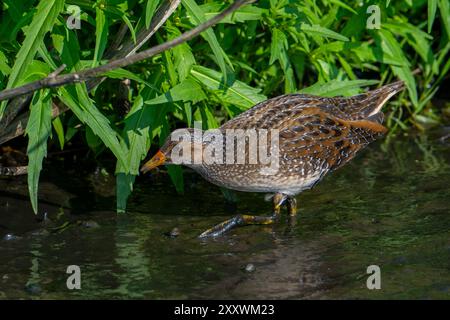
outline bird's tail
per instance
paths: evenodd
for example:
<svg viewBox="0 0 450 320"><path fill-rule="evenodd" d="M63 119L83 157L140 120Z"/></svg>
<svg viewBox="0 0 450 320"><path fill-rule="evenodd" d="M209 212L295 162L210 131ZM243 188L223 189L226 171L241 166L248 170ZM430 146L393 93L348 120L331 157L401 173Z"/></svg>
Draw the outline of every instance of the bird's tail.
<svg viewBox="0 0 450 320"><path fill-rule="evenodd" d="M382 108L388 100L396 94L404 89L405 85L403 81L398 81L393 83L386 85L374 90L355 96L351 98L353 104L351 112L354 118L359 119L365 119L380 123L382 123L383 119L383 113L380 112Z"/></svg>

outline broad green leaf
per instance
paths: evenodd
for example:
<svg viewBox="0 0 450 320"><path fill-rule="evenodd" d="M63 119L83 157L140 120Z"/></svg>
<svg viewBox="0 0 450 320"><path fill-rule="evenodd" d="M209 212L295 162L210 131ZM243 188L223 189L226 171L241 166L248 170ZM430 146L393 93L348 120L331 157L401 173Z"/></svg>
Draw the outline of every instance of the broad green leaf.
<svg viewBox="0 0 450 320"><path fill-rule="evenodd" d="M208 28L205 32L202 33L202 37L208 42L214 54L217 63L226 79L227 73L226 62L233 71L233 67L228 57L221 47L212 28ZM185 7L193 22L196 26L206 21L206 19L200 7L196 4L195 0L182 0L183 6Z"/></svg>
<svg viewBox="0 0 450 320"><path fill-rule="evenodd" d="M232 14L225 17L219 23L237 23L255 20L260 20L263 14L267 12L267 10L262 8L256 7L251 5L247 5L240 8ZM225 7L222 3L207 3L199 6L203 12L206 19L208 20L212 18L221 12L222 12Z"/></svg>
<svg viewBox="0 0 450 320"><path fill-rule="evenodd" d="M127 174L120 172L116 174L116 189L117 213L125 213L126 211L128 197L130 196L133 190L133 186L136 176L131 174Z"/></svg>
<svg viewBox="0 0 450 320"><path fill-rule="evenodd" d="M269 64L271 64L277 60L279 61L284 73L285 77L285 93L290 93L296 91L296 86L292 67L289 58L287 51L288 46L288 42L286 37L284 33L275 27L272 31L271 55Z"/></svg>
<svg viewBox="0 0 450 320"><path fill-rule="evenodd" d="M108 22L104 12L101 8L97 6L96 9L96 41L93 61L92 64L92 68L98 65L101 59L106 48L107 41L108 37Z"/></svg>
<svg viewBox="0 0 450 320"><path fill-rule="evenodd" d="M399 67L397 66L391 66L393 73L405 82L407 88L412 102L414 106L418 106L418 100L416 87L416 83L413 75L411 71L408 66ZM382 46L383 50L397 57L401 58L404 62L409 64L398 42L389 31L381 29L379 33L382 41Z"/></svg>
<svg viewBox="0 0 450 320"><path fill-rule="evenodd" d="M284 33L275 27L272 31L271 52L269 64L272 64L277 60L283 55L285 50L288 45L287 39Z"/></svg>
<svg viewBox="0 0 450 320"><path fill-rule="evenodd" d="M358 57L362 62L379 62L391 65L402 66L409 66L408 62L401 58L403 57L395 56L389 52L384 52L380 46L376 46L372 44L367 43L363 43L359 46L351 49Z"/></svg>
<svg viewBox="0 0 450 320"><path fill-rule="evenodd" d="M145 101L144 103L150 105L160 104L165 103L179 101L185 101L183 102L191 101L194 103L206 99L206 95L205 95L201 86L196 81L189 77L181 83L172 88L164 94L150 100Z"/></svg>
<svg viewBox="0 0 450 320"><path fill-rule="evenodd" d="M85 83L80 83L72 86L61 87L57 89L60 100L69 107L79 120L90 128L94 134L98 136L102 140L106 147L108 147L125 169L127 174L129 169L126 163L126 156L129 150L120 143L121 138L111 126L110 122L100 111L89 97ZM61 55L63 62L75 70L79 70L81 64L79 60L79 51L73 50L78 47L78 42L73 32L69 32L69 39L64 42ZM47 54L47 59L52 59ZM52 61L48 62L54 64Z"/></svg>
<svg viewBox="0 0 450 320"><path fill-rule="evenodd" d="M48 0L44 1L40 1L37 6L32 22L27 28L25 34L25 39L16 56L16 59L12 68L6 88L11 88L16 87L21 78L24 74L28 66L34 58L35 55L47 32L51 30L59 14L63 10L64 4L64 0ZM3 101L0 106L0 119L2 118L7 102L8 101Z"/></svg>
<svg viewBox="0 0 450 320"><path fill-rule="evenodd" d="M424 61L426 63L426 67L429 67L436 75L438 72L438 66L434 58L433 52L430 44L428 40L433 38L418 28L414 26L407 23L401 23L393 22L391 23L384 23L383 26L385 28L396 34L403 36L407 41L410 46L412 46Z"/></svg>
<svg viewBox="0 0 450 320"><path fill-rule="evenodd" d="M184 80L189 75L191 67L196 63L195 58L192 52L190 46L186 43L177 46L171 49L172 54L174 61L174 67L177 71L180 82ZM165 28L169 34L168 38L171 40L181 35L180 29L170 25Z"/></svg>
<svg viewBox="0 0 450 320"><path fill-rule="evenodd" d="M301 90L298 92L305 94L310 94L320 96L332 97L337 96L343 95L345 96L354 94L354 90L364 86L368 86L373 85L379 82L376 80L335 80L330 81L326 83L317 83Z"/></svg>
<svg viewBox="0 0 450 320"><path fill-rule="evenodd" d="M114 79L129 79L145 85L153 89L158 91L158 88L146 81L134 73L125 69L119 68L120 69L115 69L107 72L103 75L105 76Z"/></svg>
<svg viewBox="0 0 450 320"><path fill-rule="evenodd" d="M37 214L38 210L38 188L39 178L42 167L42 163L47 154L47 140L51 133L51 121L52 113L51 98L49 94L49 90L45 90L41 91L37 91L34 95L30 107L31 111L26 129L26 133L28 137L28 145L27 149L28 159L28 186L30 198L34 213Z"/></svg>
<svg viewBox="0 0 450 320"><path fill-rule="evenodd" d="M128 170L128 166L126 164L126 155L128 150L121 146L119 137L115 130L111 126L109 120L100 112L89 97L87 91L85 84L76 84L75 87L60 87L58 90L58 95L63 103L67 105L72 110L79 120L89 126L94 133L101 139L106 146L110 149L126 170Z"/></svg>
<svg viewBox="0 0 450 320"><path fill-rule="evenodd" d="M226 83L224 83L222 74L214 70L200 66L194 66L191 70L191 75L208 89L214 92L221 102L223 102L234 105L244 110L249 108L262 101L267 100L266 96L259 93L262 90L251 87L240 81L229 78Z"/></svg>
<svg viewBox="0 0 450 320"><path fill-rule="evenodd" d="M120 213L126 210L127 200L133 189L134 177L139 174L140 163L145 157L150 146L152 136L151 127L155 120L155 110L151 107L145 107L143 101L154 97L158 92L151 87L144 87L134 101L131 109L124 120L125 126L122 134L123 138L122 143L129 151L126 158L129 175L126 169L118 161L116 166L117 196L117 212ZM154 74L151 79L152 83L156 84L160 82L161 74Z"/></svg>
<svg viewBox="0 0 450 320"><path fill-rule="evenodd" d="M302 31L308 34L313 35L318 35L324 37L338 40L343 41L348 41L350 40L346 37L338 33L326 28L322 27L319 25L311 25L303 23L302 23L299 28Z"/></svg>
<svg viewBox="0 0 450 320"><path fill-rule="evenodd" d="M17 86L18 86L31 82L44 78L51 72L51 70L47 64L42 62L38 60L34 60L32 61L31 61L21 79L17 82Z"/></svg>

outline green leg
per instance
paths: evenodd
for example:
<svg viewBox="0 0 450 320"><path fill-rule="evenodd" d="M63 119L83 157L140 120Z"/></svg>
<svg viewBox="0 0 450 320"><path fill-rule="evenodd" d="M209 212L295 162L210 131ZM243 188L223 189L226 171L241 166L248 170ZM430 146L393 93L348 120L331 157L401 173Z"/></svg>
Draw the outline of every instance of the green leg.
<svg viewBox="0 0 450 320"><path fill-rule="evenodd" d="M295 197L288 197L287 202L287 208L289 217L295 217L297 214L297 202Z"/></svg>
<svg viewBox="0 0 450 320"><path fill-rule="evenodd" d="M199 238L203 238L214 237L220 236L232 229L240 226L253 225L265 225L272 224L279 220L280 213L283 202L287 199L286 195L280 193L276 193L273 198L273 214L270 216L239 215L238 215L215 226L207 230L200 235Z"/></svg>

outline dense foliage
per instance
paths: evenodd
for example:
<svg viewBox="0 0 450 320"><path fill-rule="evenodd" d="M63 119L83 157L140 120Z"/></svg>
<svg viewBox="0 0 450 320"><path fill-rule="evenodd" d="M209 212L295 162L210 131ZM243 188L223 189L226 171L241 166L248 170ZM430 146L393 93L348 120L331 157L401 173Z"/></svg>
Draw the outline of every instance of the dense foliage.
<svg viewBox="0 0 450 320"><path fill-rule="evenodd" d="M89 92L84 83L51 90L47 89L35 93L31 101L27 128L29 165L29 187L33 208L37 211L38 180L49 137L57 142L62 150L70 140L81 137L96 155L111 151L117 159L117 179L118 211L124 210L141 162L152 143L159 144L174 127L192 126L194 121L202 121L204 128L213 128L257 103L271 97L285 93L300 92L330 96L356 94L369 85L380 85L400 78L406 82L408 90L389 105L387 124L392 130L414 126L439 117L439 111L429 103L450 68L450 9L448 0L364 1L347 2L336 0L261 0L245 6L199 37L143 62L107 73L107 79ZM67 64L65 72L89 68L106 62L109 48L114 45L122 30L127 30L124 40L134 40L139 30L149 27L155 11L164 0L41 0L3 0L1 5L0 32L0 89L11 88L46 76L62 64ZM182 0L177 9L144 47L151 46L174 38L223 10L230 2L214 0ZM66 22L73 4L81 9L81 29L71 29ZM178 190L182 190L181 168L170 166L169 172ZM368 19L376 19L370 5L380 10L380 29L367 29ZM52 103L68 107L69 111L52 118ZM0 107L0 117L8 113L10 107L4 101Z"/></svg>

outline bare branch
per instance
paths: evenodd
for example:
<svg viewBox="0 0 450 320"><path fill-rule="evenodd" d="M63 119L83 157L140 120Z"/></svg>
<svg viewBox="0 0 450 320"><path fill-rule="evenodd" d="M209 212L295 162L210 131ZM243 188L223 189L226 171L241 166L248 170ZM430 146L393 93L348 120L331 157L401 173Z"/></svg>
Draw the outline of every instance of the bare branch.
<svg viewBox="0 0 450 320"><path fill-rule="evenodd" d="M109 71L127 66L149 58L185 42L195 37L210 27L221 21L224 17L235 11L249 0L237 0L222 12L204 23L184 33L180 36L172 40L135 54L130 56L110 61L109 63L94 68L88 69L73 73L61 75L53 78L48 77L16 88L4 90L0 92L0 101L22 95L44 88L50 88L57 87L73 83L83 82L91 78L97 77L104 74Z"/></svg>

